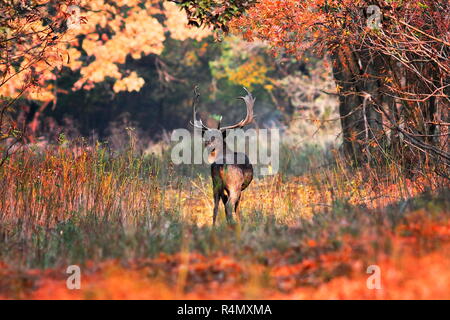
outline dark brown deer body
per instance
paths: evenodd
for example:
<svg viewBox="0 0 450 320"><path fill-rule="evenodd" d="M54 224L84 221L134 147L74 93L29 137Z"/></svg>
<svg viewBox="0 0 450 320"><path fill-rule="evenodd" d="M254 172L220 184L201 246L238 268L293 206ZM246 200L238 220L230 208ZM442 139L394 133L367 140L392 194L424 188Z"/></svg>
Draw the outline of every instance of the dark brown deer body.
<svg viewBox="0 0 450 320"><path fill-rule="evenodd" d="M246 154L234 152L228 149L225 142L227 131L237 128L242 128L253 121L253 106L255 100L250 93L244 88L248 94L244 97L239 97L245 102L247 109L247 113L246 118L234 125L225 127L220 127L220 121L217 129L212 129L205 126L201 121L196 119L195 102L199 95L195 90L196 96L193 103L194 121L193 125L197 128L202 129L205 145L208 151L208 158L211 165L211 172L213 187L214 202L213 217L213 223L215 226L220 201L221 199L225 207L226 217L229 224L233 223L232 213L235 212L238 219L240 219L239 206L242 191L246 189L253 179L253 167ZM210 131L220 132L219 137L217 134L210 137L206 133Z"/></svg>
<svg viewBox="0 0 450 320"><path fill-rule="evenodd" d="M213 216L213 224L215 224L220 200L221 199L225 207L226 216L228 223L232 223L232 212L234 211L240 220L239 209L239 205L241 197L241 192L246 189L253 179L253 168L246 155L242 155L245 157L245 163L241 164L237 164L238 153L228 154L236 160L233 164L227 164L225 159L219 163L214 162L211 166L211 174L213 182L214 205ZM225 154L223 158L227 157Z"/></svg>

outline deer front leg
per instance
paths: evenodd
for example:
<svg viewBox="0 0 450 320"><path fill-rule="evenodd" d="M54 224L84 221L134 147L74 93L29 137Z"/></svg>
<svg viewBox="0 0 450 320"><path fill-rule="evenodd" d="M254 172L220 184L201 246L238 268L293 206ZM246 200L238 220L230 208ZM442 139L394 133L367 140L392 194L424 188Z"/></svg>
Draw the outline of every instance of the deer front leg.
<svg viewBox="0 0 450 320"><path fill-rule="evenodd" d="M235 210L236 216L239 221L241 221L240 205L239 207L242 197L242 193L239 198L237 200L235 206Z"/></svg>
<svg viewBox="0 0 450 320"><path fill-rule="evenodd" d="M225 207L227 222L230 224L234 223L233 222L232 212L236 209L236 206L240 198L240 191L237 191L231 190L227 201Z"/></svg>
<svg viewBox="0 0 450 320"><path fill-rule="evenodd" d="M217 216L218 212L218 208L220 199L220 190L216 187L214 187L213 191L214 197L214 201L213 218L213 226L215 226Z"/></svg>

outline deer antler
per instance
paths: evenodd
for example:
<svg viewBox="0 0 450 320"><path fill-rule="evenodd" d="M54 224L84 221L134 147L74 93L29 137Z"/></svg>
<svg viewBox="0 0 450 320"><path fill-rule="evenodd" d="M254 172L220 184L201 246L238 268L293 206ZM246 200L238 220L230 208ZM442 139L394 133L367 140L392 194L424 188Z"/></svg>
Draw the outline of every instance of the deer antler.
<svg viewBox="0 0 450 320"><path fill-rule="evenodd" d="M204 125L201 119L197 120L196 103L197 103L200 96L200 95L198 92L198 86L195 86L194 89L194 96L192 104L193 114L193 123L192 121L190 122L192 126L195 126L193 127L203 130L201 131L209 130L211 129Z"/></svg>
<svg viewBox="0 0 450 320"><path fill-rule="evenodd" d="M249 91L244 87L243 89L247 92L247 96L239 97L236 99L241 99L245 102L247 111L246 117L242 120L236 124L224 127L220 127L220 118L218 126L218 130L224 131L237 128L241 128L251 123L254 119L253 108L255 99ZM204 131L209 130L214 130L208 127L203 123L201 119L197 119L196 104L200 95L198 92L198 86L195 86L194 91L195 96L194 97L192 105L193 113L193 122L191 121L191 125L198 129L200 129Z"/></svg>
<svg viewBox="0 0 450 320"><path fill-rule="evenodd" d="M249 124L254 120L253 109L255 99L249 91L244 87L243 89L247 92L247 95L243 97L238 97L238 99L242 99L245 102L247 111L246 117L242 120L236 124L220 128L221 131L229 130L230 129L241 128Z"/></svg>

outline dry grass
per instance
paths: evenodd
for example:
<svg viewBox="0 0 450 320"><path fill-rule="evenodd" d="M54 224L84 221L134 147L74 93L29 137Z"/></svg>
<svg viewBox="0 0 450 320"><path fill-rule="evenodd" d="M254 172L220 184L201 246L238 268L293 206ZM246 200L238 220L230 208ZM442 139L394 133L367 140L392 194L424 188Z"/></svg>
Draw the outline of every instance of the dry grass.
<svg viewBox="0 0 450 320"><path fill-rule="evenodd" d="M291 299L378 298L450 298L450 247L450 195L447 182L430 175L407 180L394 166L386 165L381 172L370 168L351 170L337 157L332 165L294 176L286 172L254 181L245 193L242 205L243 221L234 229L228 228L222 217L218 228L211 228L212 199L210 178L197 174L198 167L171 167L166 159L133 156L132 151L113 156L100 146L93 148L73 148L58 146L40 150L27 150L16 154L1 168L0 223L0 298L101 298L112 299L131 298L168 299L175 298L208 299L287 298ZM73 263L82 267L82 290L67 290L65 268ZM366 268L372 264L380 265L382 272L382 290L368 290Z"/></svg>

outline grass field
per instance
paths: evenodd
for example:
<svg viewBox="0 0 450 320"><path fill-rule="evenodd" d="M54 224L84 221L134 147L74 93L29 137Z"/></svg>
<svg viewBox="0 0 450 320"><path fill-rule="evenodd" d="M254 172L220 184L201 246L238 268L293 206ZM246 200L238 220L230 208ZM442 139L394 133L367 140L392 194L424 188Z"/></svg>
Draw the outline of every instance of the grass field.
<svg viewBox="0 0 450 320"><path fill-rule="evenodd" d="M406 178L394 164L385 164L382 171L369 168L351 169L334 153L307 152L301 149L295 157L289 157L290 150L284 150L280 174L255 180L245 192L241 208L243 219L235 228L226 225L222 206L218 226L212 227L212 188L207 166L172 167L166 156L135 156L131 151L114 155L101 146L83 147L52 146L42 150L25 149L15 154L0 169L0 298L159 299L355 299L394 299L427 298L450 299L450 194L448 182L432 175ZM82 273L80 290L68 290L66 286L66 267L79 264ZM377 265L381 271L381 290L367 288L367 267Z"/></svg>

